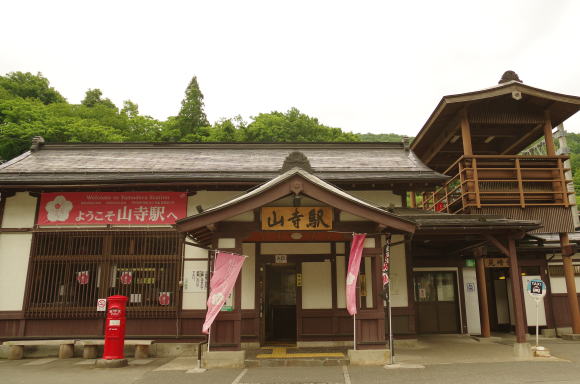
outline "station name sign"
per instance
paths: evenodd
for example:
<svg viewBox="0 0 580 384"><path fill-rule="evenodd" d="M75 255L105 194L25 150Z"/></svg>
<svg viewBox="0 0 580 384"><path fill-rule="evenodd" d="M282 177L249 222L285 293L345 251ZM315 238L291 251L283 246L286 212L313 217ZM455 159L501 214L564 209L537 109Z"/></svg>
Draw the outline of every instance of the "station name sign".
<svg viewBox="0 0 580 384"><path fill-rule="evenodd" d="M261 207L261 229L270 231L281 230L301 231L316 230L320 231L327 230L333 229L333 211L332 207Z"/></svg>
<svg viewBox="0 0 580 384"><path fill-rule="evenodd" d="M187 195L182 192L164 192L155 191L151 192L69 192L41 193L37 224L42 226L51 225L105 225L109 224L140 225L151 225L174 224L176 220L186 217Z"/></svg>

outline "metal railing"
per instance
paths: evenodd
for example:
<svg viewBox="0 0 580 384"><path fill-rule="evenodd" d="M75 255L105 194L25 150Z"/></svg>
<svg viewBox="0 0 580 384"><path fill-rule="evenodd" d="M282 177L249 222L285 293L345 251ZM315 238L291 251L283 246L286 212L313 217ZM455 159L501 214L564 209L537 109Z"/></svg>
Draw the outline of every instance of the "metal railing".
<svg viewBox="0 0 580 384"><path fill-rule="evenodd" d="M571 181L566 179L565 173L568 169L564 167L564 162L569 156L562 156L474 155L472 156L462 156L443 173L451 177L445 185L433 192L427 192L422 194L422 208L427 210L451 213L467 213L470 208L495 207L565 206L569 206L567 183Z"/></svg>

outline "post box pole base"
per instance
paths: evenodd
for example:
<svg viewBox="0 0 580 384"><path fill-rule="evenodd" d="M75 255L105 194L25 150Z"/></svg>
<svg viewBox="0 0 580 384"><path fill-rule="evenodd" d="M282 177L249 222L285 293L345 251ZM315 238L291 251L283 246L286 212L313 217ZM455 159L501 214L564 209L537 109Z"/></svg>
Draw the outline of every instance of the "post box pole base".
<svg viewBox="0 0 580 384"><path fill-rule="evenodd" d="M119 368L124 367L128 365L127 359L97 359L95 363L95 367L98 368Z"/></svg>

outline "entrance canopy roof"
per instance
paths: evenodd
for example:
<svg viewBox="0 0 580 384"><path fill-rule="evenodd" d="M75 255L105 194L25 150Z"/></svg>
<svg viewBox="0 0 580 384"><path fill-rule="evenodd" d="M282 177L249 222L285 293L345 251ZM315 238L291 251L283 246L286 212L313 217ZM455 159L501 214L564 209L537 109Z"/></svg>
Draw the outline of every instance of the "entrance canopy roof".
<svg viewBox="0 0 580 384"><path fill-rule="evenodd" d="M298 167L295 167L250 191L228 201L197 214L180 220L176 222L176 228L182 232L194 232L199 229L207 227L235 216L258 208L289 195L305 195L342 211L347 212L377 224L390 232L414 233L416 225L410 220L405 219L395 214L353 196Z"/></svg>

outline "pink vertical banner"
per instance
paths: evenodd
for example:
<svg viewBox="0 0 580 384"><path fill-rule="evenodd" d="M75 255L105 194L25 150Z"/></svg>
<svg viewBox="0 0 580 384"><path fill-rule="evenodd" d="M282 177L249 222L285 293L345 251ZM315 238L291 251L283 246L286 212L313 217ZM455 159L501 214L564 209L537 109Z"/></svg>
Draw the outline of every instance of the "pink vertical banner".
<svg viewBox="0 0 580 384"><path fill-rule="evenodd" d="M237 254L218 252L214 264L214 271L210 281L210 292L207 304L207 311L205 321L202 328L203 334L208 334L210 327L223 306L227 298L232 291L243 264L245 257Z"/></svg>
<svg viewBox="0 0 580 384"><path fill-rule="evenodd" d="M355 315L357 312L356 284L360 266L361 257L364 245L364 241L366 237L366 234L354 234L351 247L346 282L346 300L347 310L350 315Z"/></svg>
<svg viewBox="0 0 580 384"><path fill-rule="evenodd" d="M386 237L386 244L384 248L383 263L382 270L383 290L385 290L387 286L387 285L390 281L389 275L390 261L391 234L387 234Z"/></svg>

